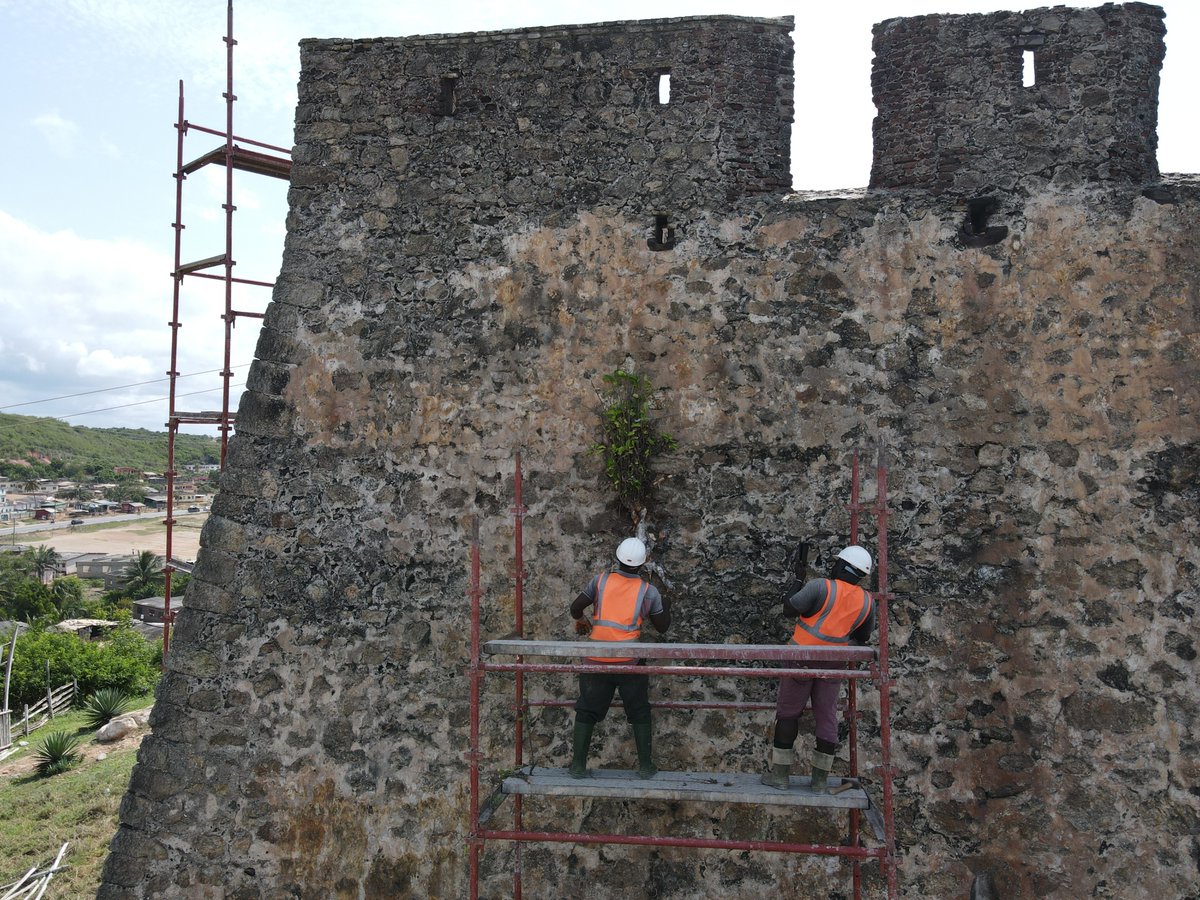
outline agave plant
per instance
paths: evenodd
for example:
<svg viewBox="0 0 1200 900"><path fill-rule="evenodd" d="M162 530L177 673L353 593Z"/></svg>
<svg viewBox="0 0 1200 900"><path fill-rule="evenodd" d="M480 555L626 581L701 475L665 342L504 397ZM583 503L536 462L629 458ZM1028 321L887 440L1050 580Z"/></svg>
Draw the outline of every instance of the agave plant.
<svg viewBox="0 0 1200 900"><path fill-rule="evenodd" d="M105 725L113 719L128 711L131 706L131 697L118 688L103 688L88 697L81 707L86 725L89 729L95 730Z"/></svg>
<svg viewBox="0 0 1200 900"><path fill-rule="evenodd" d="M40 776L46 777L64 772L80 761L79 747L81 739L77 736L65 731L55 731L46 735L42 742L34 748L33 757L36 762L36 770Z"/></svg>

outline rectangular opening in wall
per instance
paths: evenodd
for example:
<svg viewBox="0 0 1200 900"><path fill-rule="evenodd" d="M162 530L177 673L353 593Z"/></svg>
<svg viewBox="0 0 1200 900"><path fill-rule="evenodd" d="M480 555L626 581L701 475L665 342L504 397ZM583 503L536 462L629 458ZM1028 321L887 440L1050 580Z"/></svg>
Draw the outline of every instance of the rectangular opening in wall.
<svg viewBox="0 0 1200 900"><path fill-rule="evenodd" d="M658 101L660 105L665 105L670 103L670 82L671 74L669 70L659 72L658 79Z"/></svg>
<svg viewBox="0 0 1200 900"><path fill-rule="evenodd" d="M655 251L663 251L673 249L675 242L675 229L671 226L669 216L665 214L654 214L651 231L651 235L647 241L648 249Z"/></svg>
<svg viewBox="0 0 1200 900"><path fill-rule="evenodd" d="M1022 50L1023 66L1022 83L1023 87L1030 87L1035 86L1036 82L1035 65L1035 51L1032 49L1026 49Z"/></svg>
<svg viewBox="0 0 1200 900"><path fill-rule="evenodd" d="M457 108L457 91L459 75L455 73L450 73L442 76L440 85L439 108L441 114L447 116L453 116Z"/></svg>

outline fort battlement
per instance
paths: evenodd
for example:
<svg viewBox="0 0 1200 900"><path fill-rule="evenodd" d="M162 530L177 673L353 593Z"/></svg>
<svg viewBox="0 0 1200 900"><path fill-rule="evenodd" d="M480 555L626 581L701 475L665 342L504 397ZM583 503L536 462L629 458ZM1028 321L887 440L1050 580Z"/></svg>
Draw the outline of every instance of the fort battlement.
<svg viewBox="0 0 1200 900"><path fill-rule="evenodd" d="M399 202L429 207L427 213L458 220L478 209L566 209L604 205L671 211L790 187L790 132L793 113L792 18L765 19L719 16L652 20L485 33L351 41L305 41L297 123L302 138L295 161L298 181L321 177L335 146L356 153L362 167L383 171L406 185Z"/></svg>
<svg viewBox="0 0 1200 900"><path fill-rule="evenodd" d="M1164 55L1163 10L1141 2L1082 9L1055 7L980 15L932 15L887 20L875 26L872 89L878 113L874 123L874 156L870 182L871 188L907 188L963 194L1082 182L1143 184L1158 177L1156 132L1159 74ZM1032 64L1033 79L1023 77L1027 61Z"/></svg>

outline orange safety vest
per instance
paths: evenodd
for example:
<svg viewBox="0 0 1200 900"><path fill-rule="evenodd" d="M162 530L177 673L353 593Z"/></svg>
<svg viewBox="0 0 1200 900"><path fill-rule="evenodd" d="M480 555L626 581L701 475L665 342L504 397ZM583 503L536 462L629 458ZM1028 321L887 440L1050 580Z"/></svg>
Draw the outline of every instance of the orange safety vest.
<svg viewBox="0 0 1200 900"><path fill-rule="evenodd" d="M626 575L619 572L610 572L599 576L596 600L594 606L591 639L602 641L632 641L638 638L642 621L641 606L649 585L639 577ZM636 657L622 658L589 658L589 661L603 663L625 663L633 661Z"/></svg>
<svg viewBox="0 0 1200 900"><path fill-rule="evenodd" d="M861 587L837 580L825 580L826 596L821 608L814 615L798 618L791 641L801 645L848 645L849 635L866 620L873 608L873 601L869 593Z"/></svg>

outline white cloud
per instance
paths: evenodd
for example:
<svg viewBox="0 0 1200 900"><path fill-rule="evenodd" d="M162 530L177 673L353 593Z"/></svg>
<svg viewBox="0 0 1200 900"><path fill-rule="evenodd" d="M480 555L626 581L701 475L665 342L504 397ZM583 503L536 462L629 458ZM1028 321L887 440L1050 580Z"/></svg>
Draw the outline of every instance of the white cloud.
<svg viewBox="0 0 1200 900"><path fill-rule="evenodd" d="M96 378L110 381L116 378L130 377L137 375L146 378L150 377L153 371L149 360L145 357L127 354L118 356L106 347L85 352L78 358L77 371L81 378ZM75 344L76 354L84 350L83 345Z"/></svg>
<svg viewBox="0 0 1200 900"><path fill-rule="evenodd" d="M63 416L116 406L125 408L80 419L78 423L93 426L116 425L161 429L165 424L170 332L168 326L172 299L171 259L139 242L85 239L68 230L49 232L38 230L0 210L0 301L0 405L22 415ZM186 284L177 370L186 375L222 367L223 326L219 318L223 303L220 283ZM258 330L252 326L236 337L234 365L248 362ZM220 385L219 375L180 379L179 393L216 390ZM196 396L197 407L181 400L181 409L219 407L220 395ZM234 383L244 381L245 369L238 369ZM55 402L14 406L60 397Z"/></svg>
<svg viewBox="0 0 1200 900"><path fill-rule="evenodd" d="M40 115L34 118L32 123L45 140L52 152L60 158L71 158L74 153L80 129L75 123L64 118L56 111L51 111Z"/></svg>

